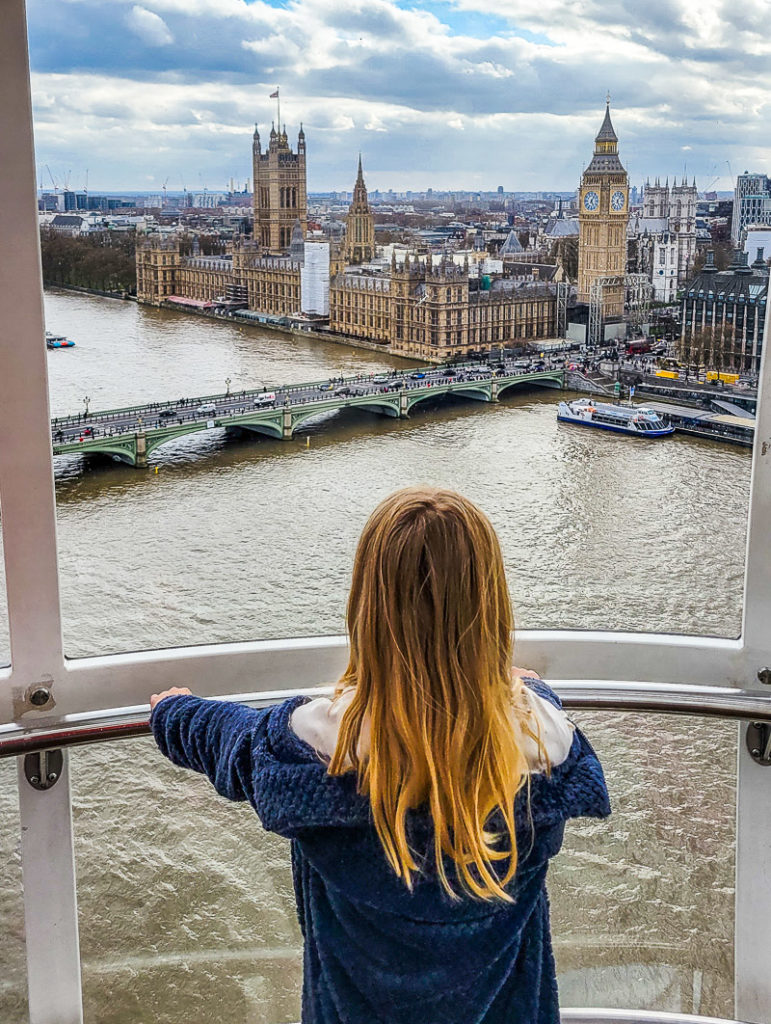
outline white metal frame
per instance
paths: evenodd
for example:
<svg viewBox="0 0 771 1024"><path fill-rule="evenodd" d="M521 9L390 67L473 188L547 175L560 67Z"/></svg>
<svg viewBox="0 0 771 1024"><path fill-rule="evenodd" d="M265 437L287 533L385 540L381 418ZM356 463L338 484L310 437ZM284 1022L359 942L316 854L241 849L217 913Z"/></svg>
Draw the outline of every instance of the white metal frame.
<svg viewBox="0 0 771 1024"><path fill-rule="evenodd" d="M11 669L0 669L0 723L57 724L63 715L146 703L150 691L181 682L205 694L219 694L320 684L334 677L345 663L345 640L337 637L211 646L72 660L63 656L56 541L55 505L50 434L24 0L5 0L0 38L0 176L0 439L0 489L12 660ZM554 681L583 680L705 684L763 691L756 673L771 661L771 549L766 540L771 522L771 401L771 362L764 358L752 475L743 633L739 640L678 636L535 631L518 635L516 657ZM19 773L30 1012L32 1024L82 1021L69 785L65 777L47 792L34 792ZM771 802L768 798L771 771L754 763L739 743L736 922L736 1017L771 1024ZM27 700L31 687L46 685L53 694L52 706L38 710Z"/></svg>
<svg viewBox="0 0 771 1024"><path fill-rule="evenodd" d="M605 342L602 335L604 294L605 287L624 287L625 301L629 298L629 304L633 311L629 318L629 323L638 327L647 319L653 287L645 274L627 274L598 277L591 282L588 324L588 345L599 346Z"/></svg>

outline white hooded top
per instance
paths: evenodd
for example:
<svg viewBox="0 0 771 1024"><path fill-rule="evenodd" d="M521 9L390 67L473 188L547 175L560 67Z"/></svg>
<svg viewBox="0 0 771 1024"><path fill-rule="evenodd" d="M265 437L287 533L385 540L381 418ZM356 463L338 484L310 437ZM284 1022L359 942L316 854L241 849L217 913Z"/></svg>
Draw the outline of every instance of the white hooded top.
<svg viewBox="0 0 771 1024"><path fill-rule="evenodd" d="M342 717L349 706L356 689L350 686L335 700L325 697L319 697L295 708L291 715L290 722L293 732L317 751L324 758L330 759L335 750ZM554 767L566 760L572 744L574 727L563 711L525 686L523 693L537 722L540 737L550 765ZM539 754L538 743L528 736L524 736L523 751L533 772L543 771L546 767ZM359 746L361 752L368 748L368 731L365 722Z"/></svg>

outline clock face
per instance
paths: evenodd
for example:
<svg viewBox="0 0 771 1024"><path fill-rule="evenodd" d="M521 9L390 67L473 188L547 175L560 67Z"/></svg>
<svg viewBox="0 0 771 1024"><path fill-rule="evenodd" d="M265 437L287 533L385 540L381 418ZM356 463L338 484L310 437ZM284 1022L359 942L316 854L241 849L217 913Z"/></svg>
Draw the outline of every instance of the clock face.
<svg viewBox="0 0 771 1024"><path fill-rule="evenodd" d="M623 192L618 190L612 194L611 201L611 206L613 210L617 212L622 210L625 205L625 196Z"/></svg>
<svg viewBox="0 0 771 1024"><path fill-rule="evenodd" d="M599 204L599 194L595 191L588 191L584 197L584 206L586 210L593 211L597 209Z"/></svg>

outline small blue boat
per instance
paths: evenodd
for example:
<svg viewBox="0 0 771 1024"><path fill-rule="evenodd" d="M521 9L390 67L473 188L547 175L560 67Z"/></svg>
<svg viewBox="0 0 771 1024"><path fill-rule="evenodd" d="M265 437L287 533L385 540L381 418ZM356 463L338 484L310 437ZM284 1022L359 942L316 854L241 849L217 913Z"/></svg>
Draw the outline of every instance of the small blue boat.
<svg viewBox="0 0 771 1024"><path fill-rule="evenodd" d="M48 331L45 332L46 342L47 349L55 349L75 347L75 343L69 339L62 335L55 335Z"/></svg>
<svg viewBox="0 0 771 1024"><path fill-rule="evenodd" d="M638 437L656 438L674 434L675 427L666 422L656 411L642 406L613 404L597 402L587 398L559 403L557 420Z"/></svg>

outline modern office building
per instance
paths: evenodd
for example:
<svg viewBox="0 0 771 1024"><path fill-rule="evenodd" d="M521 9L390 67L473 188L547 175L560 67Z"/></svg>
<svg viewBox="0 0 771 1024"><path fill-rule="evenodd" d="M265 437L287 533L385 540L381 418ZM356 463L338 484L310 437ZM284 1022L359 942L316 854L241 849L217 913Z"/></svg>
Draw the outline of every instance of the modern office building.
<svg viewBox="0 0 771 1024"><path fill-rule="evenodd" d="M771 179L764 173L751 173L746 171L738 176L735 188L731 232L732 243L736 248L743 243L743 233L750 224L771 224Z"/></svg>
<svg viewBox="0 0 771 1024"><path fill-rule="evenodd" d="M746 253L736 250L731 266L726 271L717 271L711 250L701 272L687 285L682 304L681 353L688 362L757 375L759 371L768 292L769 272L761 248L750 266Z"/></svg>

